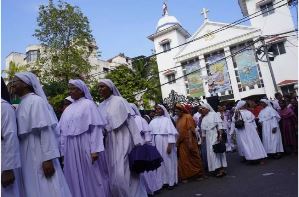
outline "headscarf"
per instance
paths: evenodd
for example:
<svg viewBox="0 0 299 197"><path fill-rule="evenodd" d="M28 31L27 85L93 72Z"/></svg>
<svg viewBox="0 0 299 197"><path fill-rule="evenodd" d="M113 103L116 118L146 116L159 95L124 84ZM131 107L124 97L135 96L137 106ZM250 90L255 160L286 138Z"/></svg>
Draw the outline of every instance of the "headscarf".
<svg viewBox="0 0 299 197"><path fill-rule="evenodd" d="M5 83L3 78L1 76L1 98L9 103L11 103L10 95L7 87Z"/></svg>
<svg viewBox="0 0 299 197"><path fill-rule="evenodd" d="M34 74L30 72L20 72L15 74L16 78L17 77L25 83L33 88L35 94L39 96L45 100L48 103L47 97L46 96L38 79L35 74Z"/></svg>
<svg viewBox="0 0 299 197"><path fill-rule="evenodd" d="M84 82L82 80L78 79L71 79L70 81L69 79L69 84L75 85L78 88L84 93L84 96L85 98L93 101L93 99L88 88Z"/></svg>
<svg viewBox="0 0 299 197"><path fill-rule="evenodd" d="M71 102L72 104L74 101L75 100L70 97L72 96L69 96L64 99L67 100Z"/></svg>
<svg viewBox="0 0 299 197"><path fill-rule="evenodd" d="M241 100L237 103L236 108L236 110L238 110L243 107L246 103L246 101L242 100Z"/></svg>
<svg viewBox="0 0 299 197"><path fill-rule="evenodd" d="M109 87L112 92L113 95L116 96L121 96L121 95L114 83L109 79L103 79L98 83L103 83Z"/></svg>
<svg viewBox="0 0 299 197"><path fill-rule="evenodd" d="M215 112L213 108L206 102L202 102L200 103L202 107L207 109L211 112Z"/></svg>
<svg viewBox="0 0 299 197"><path fill-rule="evenodd" d="M262 102L266 104L270 107L272 107L271 102L270 100L265 99L261 99L260 102Z"/></svg>
<svg viewBox="0 0 299 197"><path fill-rule="evenodd" d="M164 116L168 118L170 118L170 116L166 108L162 105L158 104L159 107L162 108L163 112L164 110Z"/></svg>
<svg viewBox="0 0 299 197"><path fill-rule="evenodd" d="M189 111L181 104L177 103L175 106L175 108L176 108L183 112L184 113L190 114L189 113Z"/></svg>
<svg viewBox="0 0 299 197"><path fill-rule="evenodd" d="M141 116L140 112L136 105L134 103L130 103L131 106L135 114L136 115Z"/></svg>
<svg viewBox="0 0 299 197"><path fill-rule="evenodd" d="M30 121L26 121L28 117L22 117L25 115L20 115L20 122L24 122L23 124L17 125L19 126L18 130L18 134L22 135L28 133L29 133L34 130L32 129L41 128L47 126L51 126L56 125L58 121L55 113L52 106L49 103L44 92L40 83L36 75L30 72L19 72L14 75L25 83L33 88L35 94L39 96L46 102L48 110L50 111L46 112L41 110L45 110L42 105L36 105L39 107L36 109L31 109L34 110L32 111L37 110L36 112L40 112L43 114L36 117L36 113L34 119L34 114L30 113L29 115L31 116ZM58 135L59 134L59 130L55 126L55 131ZM27 113L23 113L27 115L29 114Z"/></svg>

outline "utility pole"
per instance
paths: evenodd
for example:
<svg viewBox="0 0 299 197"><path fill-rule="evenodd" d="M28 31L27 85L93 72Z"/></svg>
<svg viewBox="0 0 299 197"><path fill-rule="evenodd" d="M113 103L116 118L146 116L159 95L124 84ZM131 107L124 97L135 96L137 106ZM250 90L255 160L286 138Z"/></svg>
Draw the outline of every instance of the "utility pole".
<svg viewBox="0 0 299 197"><path fill-rule="evenodd" d="M264 46L264 52L267 60L268 66L269 67L272 79L275 90L275 92L278 92L277 84L275 79L274 74L271 63L269 58L268 51L268 47L265 42L264 37L261 37L261 41L263 46Z"/></svg>

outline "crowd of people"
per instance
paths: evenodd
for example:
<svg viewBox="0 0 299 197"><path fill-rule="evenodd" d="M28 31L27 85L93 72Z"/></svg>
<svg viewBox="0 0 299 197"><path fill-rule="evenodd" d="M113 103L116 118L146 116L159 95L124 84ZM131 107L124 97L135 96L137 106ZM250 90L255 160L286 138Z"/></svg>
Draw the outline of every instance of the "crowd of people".
<svg viewBox="0 0 299 197"><path fill-rule="evenodd" d="M16 73L12 83L12 91L22 100L16 109L11 105L9 93L3 79L1 83L1 163L2 167L1 182L2 186L1 191L2 196L48 197L95 197L99 196L112 197L144 197L160 192L163 188L171 190L180 182L185 183L191 180L201 181L209 176L222 177L226 175L228 164L225 153L237 150L244 161L263 164L266 157L280 158L284 152L296 154L298 142L297 137L297 123L298 111L297 98L285 98L278 92L275 100L262 99L258 102L240 100L230 107L220 103L216 112L208 102L204 101L200 103L191 110L185 105L178 103L171 110L159 103L149 114L141 115L136 105L128 102L121 95L114 83L108 79L103 79L99 82L98 89L103 100L98 106L94 101L85 83L79 79L70 80L68 85L69 89L69 96L64 101L63 113L58 121L52 107L49 103L38 79L33 73L27 72ZM130 168L129 154L134 148L145 144L155 147L163 159L161 166L154 170L137 173Z"/></svg>

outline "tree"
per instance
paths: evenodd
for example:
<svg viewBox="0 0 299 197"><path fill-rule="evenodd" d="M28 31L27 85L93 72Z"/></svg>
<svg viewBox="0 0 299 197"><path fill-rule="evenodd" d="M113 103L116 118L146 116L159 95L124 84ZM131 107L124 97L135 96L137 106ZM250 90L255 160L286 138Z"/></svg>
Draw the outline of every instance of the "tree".
<svg viewBox="0 0 299 197"><path fill-rule="evenodd" d="M54 5L52 0L49 0L49 5L41 5L39 8L39 14L37 20L38 26L35 31L34 35L42 44L44 52L40 58L40 64L42 64L42 80L47 82L56 81L62 81L67 84L68 79L82 77L80 78L88 79L88 75L92 67L89 62L88 59L90 55L96 47L90 28L88 19L77 6L73 6L63 1L58 1L58 5Z"/></svg>
<svg viewBox="0 0 299 197"><path fill-rule="evenodd" d="M127 102L135 102L135 98L134 94L138 91L138 86L137 84L139 79L136 79L135 76L134 72L131 69L124 65L120 65L122 66L119 66L115 69L110 72L106 75L106 78L111 79L119 90L123 97L129 101Z"/></svg>
<svg viewBox="0 0 299 197"><path fill-rule="evenodd" d="M145 109L149 107L149 102L150 100L155 102L156 103L161 103L162 101L162 95L160 85L158 66L155 57L150 58L146 58L141 56L142 57L138 57L132 62L134 72L136 78L140 78L138 83L139 87L138 89L142 92L144 92L144 96L143 94L142 98L145 105Z"/></svg>
<svg viewBox="0 0 299 197"><path fill-rule="evenodd" d="M129 102L136 103L137 101L136 99L138 94L141 93L142 94L141 99L143 103L145 109L150 109L150 101L154 101L155 103L159 103L162 99L159 78L158 68L155 57L148 59L143 56L133 58L132 66L133 70L124 65L118 67L107 74L106 77L112 80L115 84L124 98L126 98Z"/></svg>
<svg viewBox="0 0 299 197"><path fill-rule="evenodd" d="M7 76L5 79L6 80L11 81L17 72L27 71L25 70L27 70L27 66L25 65L21 65L14 63L16 62L10 61L9 64L9 66L7 70L3 70L2 72L8 75Z"/></svg>

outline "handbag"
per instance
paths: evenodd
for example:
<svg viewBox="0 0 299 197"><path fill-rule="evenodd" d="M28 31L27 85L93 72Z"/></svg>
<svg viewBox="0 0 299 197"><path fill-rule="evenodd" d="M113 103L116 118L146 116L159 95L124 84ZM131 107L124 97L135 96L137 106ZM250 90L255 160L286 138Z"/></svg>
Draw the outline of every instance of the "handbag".
<svg viewBox="0 0 299 197"><path fill-rule="evenodd" d="M241 111L237 111L236 114L237 118L235 122L235 126L237 129L241 129L245 127L243 126L245 126L244 121L240 112Z"/></svg>
<svg viewBox="0 0 299 197"><path fill-rule="evenodd" d="M219 143L213 145L213 151L216 153L222 153L226 152L226 146L223 142L219 142Z"/></svg>

